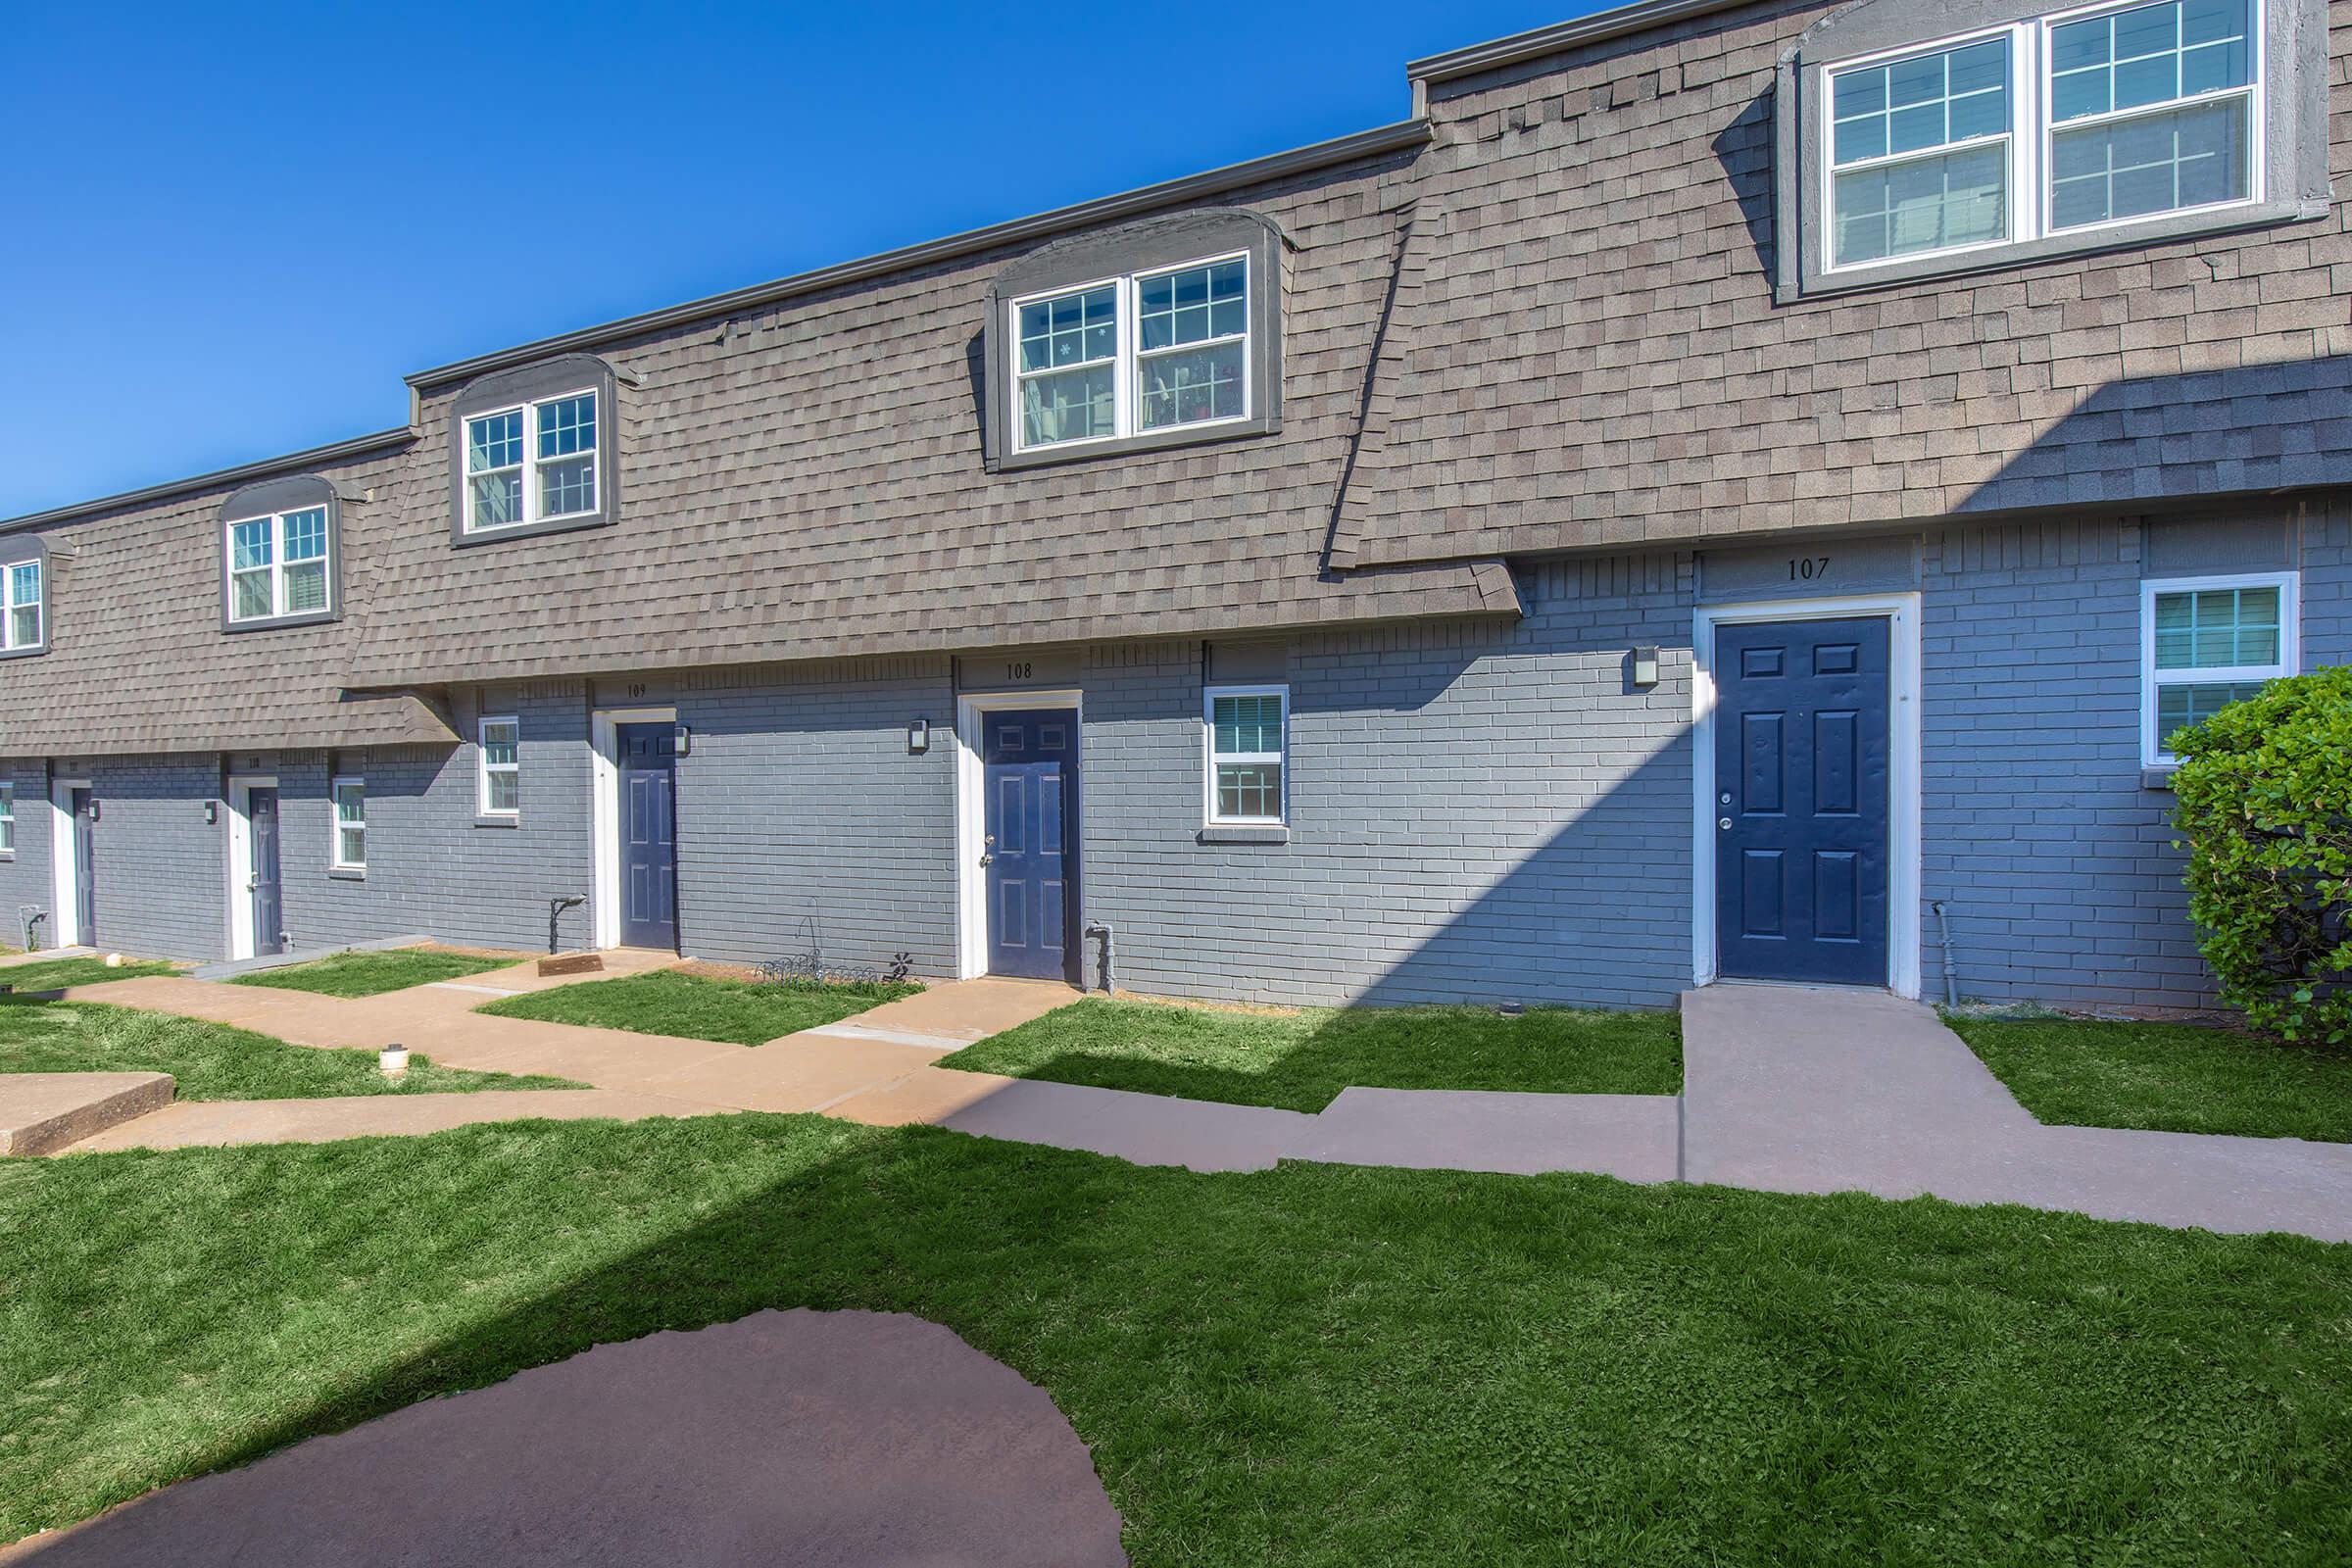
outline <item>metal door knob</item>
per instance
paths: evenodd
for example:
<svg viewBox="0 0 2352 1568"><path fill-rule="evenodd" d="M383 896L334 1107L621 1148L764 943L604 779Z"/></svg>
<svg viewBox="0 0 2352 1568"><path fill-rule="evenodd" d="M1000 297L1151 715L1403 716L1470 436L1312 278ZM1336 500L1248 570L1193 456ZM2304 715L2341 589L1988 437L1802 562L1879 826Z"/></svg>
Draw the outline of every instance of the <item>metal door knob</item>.
<svg viewBox="0 0 2352 1568"><path fill-rule="evenodd" d="M984 854L979 858L978 863L982 866L986 866L992 864L994 858L993 854Z"/></svg>

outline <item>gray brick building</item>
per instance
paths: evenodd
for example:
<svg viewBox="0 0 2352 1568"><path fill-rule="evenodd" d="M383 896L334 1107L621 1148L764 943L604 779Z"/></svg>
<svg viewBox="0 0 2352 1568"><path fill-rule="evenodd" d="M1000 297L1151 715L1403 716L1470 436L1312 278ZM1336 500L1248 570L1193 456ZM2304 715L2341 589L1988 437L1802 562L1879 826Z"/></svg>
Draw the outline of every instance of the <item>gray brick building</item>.
<svg viewBox="0 0 2352 1568"><path fill-rule="evenodd" d="M1275 1002L1512 1000L1652 1006L1716 976L1815 979L2046 1001L2191 1004L2208 996L2170 841L2167 735L2270 675L2352 659L2352 234L2334 191L2352 166L2352 15L2315 0L1867 0L1843 6L1652 1L1411 64L1411 116L1352 137L419 371L402 428L0 524L0 908L53 942L201 958L416 933L513 947L574 945L658 944L715 958L909 959L921 974L1094 974L1106 927L1124 988Z"/></svg>

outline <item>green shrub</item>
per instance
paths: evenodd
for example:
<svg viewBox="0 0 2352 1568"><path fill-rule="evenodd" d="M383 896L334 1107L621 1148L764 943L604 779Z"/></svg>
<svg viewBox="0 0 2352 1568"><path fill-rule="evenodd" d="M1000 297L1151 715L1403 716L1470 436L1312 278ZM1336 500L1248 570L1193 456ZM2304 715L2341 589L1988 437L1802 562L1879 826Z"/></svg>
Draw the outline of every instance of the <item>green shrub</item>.
<svg viewBox="0 0 2352 1568"><path fill-rule="evenodd" d="M2341 1043L2352 1039L2352 667L2334 667L2278 681L2171 740L2179 759L2177 823L2188 842L2191 912L2203 929L2202 950L2228 1003L2243 1011L2253 1025L2288 1039Z"/></svg>

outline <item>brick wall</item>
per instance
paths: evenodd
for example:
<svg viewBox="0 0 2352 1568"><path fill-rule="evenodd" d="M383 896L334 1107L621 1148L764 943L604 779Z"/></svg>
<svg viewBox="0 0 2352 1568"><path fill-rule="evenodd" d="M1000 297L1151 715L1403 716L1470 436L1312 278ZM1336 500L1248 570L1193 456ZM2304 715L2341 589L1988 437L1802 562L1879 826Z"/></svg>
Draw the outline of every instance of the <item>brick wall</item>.
<svg viewBox="0 0 2352 1568"><path fill-rule="evenodd" d="M27 906L49 911L55 902L51 852L52 814L47 800L47 773L38 760L0 759L0 781L13 784L15 791L15 852L13 858L0 858L0 945L22 947L24 923L21 910ZM36 939L43 948L61 945L53 922L45 922L37 930Z"/></svg>

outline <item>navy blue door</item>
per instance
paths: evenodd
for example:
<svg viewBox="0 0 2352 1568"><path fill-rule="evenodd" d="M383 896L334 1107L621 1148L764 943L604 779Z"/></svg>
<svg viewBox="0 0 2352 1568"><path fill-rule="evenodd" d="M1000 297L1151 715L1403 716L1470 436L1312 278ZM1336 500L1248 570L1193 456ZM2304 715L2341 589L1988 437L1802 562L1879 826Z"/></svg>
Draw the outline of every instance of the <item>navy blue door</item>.
<svg viewBox="0 0 2352 1568"><path fill-rule="evenodd" d="M282 886L280 865L278 793L274 788L252 788L247 794L252 852L250 877L254 950L257 956L283 952Z"/></svg>
<svg viewBox="0 0 2352 1568"><path fill-rule="evenodd" d="M1716 632L1715 813L1719 968L1724 976L1881 985L1887 983L1888 852L1888 622L1882 617L1721 626Z"/></svg>
<svg viewBox="0 0 2352 1568"><path fill-rule="evenodd" d="M71 940L74 945L92 946L96 944L94 877L94 846L96 808L92 790L76 787L70 793L74 869L75 907L71 913L74 932Z"/></svg>
<svg viewBox="0 0 2352 1568"><path fill-rule="evenodd" d="M617 725L622 946L677 949L675 897L676 848L674 786L675 727L667 722Z"/></svg>
<svg viewBox="0 0 2352 1568"><path fill-rule="evenodd" d="M986 839L983 846L990 973L1048 979L1068 979L1072 965L1077 863L1078 714L1070 710L986 711L982 728Z"/></svg>

